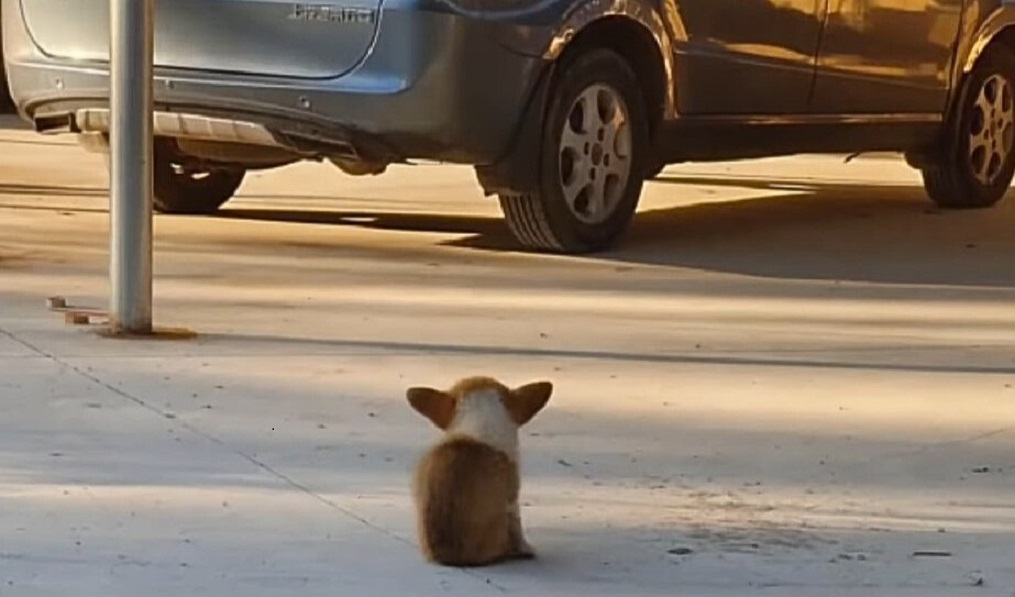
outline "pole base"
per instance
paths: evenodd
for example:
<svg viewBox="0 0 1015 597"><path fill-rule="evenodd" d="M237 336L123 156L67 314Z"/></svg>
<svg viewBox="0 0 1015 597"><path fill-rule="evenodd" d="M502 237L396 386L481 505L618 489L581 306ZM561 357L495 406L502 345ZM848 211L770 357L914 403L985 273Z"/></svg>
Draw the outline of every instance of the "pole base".
<svg viewBox="0 0 1015 597"><path fill-rule="evenodd" d="M180 340L190 340L198 337L197 332L184 328L156 327L147 332L128 331L117 325L112 321L107 311L98 309L70 305L64 297L60 296L48 297L46 304L49 310L54 312L63 313L66 323L81 326L95 325L104 326L97 332L102 337L116 339Z"/></svg>
<svg viewBox="0 0 1015 597"><path fill-rule="evenodd" d="M128 340L190 340L198 337L197 332L184 328L177 328L155 327L148 333L127 331L109 324L109 326L99 330L97 334L105 338Z"/></svg>

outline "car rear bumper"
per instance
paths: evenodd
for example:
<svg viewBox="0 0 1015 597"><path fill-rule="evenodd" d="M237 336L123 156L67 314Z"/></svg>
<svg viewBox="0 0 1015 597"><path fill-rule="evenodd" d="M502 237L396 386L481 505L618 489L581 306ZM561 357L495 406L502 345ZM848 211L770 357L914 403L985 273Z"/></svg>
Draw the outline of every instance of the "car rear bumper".
<svg viewBox="0 0 1015 597"><path fill-rule="evenodd" d="M164 113L264 129L275 141L303 156L337 157L392 161L426 159L475 164L491 163L507 150L543 67L545 59L512 50L503 43L499 32L505 25L407 4L382 8L377 38L367 58L348 74L332 79L295 79L156 68L154 91L156 110ZM108 106L108 64L48 58L35 46L17 10L18 0L3 0L4 51L11 93L21 115L43 132L80 132L104 119L100 115ZM237 142L227 136L220 141ZM82 117L92 124L78 122Z"/></svg>

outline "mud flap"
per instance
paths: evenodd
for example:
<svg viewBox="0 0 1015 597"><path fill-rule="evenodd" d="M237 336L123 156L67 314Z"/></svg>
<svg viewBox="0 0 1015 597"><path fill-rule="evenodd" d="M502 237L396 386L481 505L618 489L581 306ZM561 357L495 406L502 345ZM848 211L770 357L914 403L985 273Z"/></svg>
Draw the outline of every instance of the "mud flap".
<svg viewBox="0 0 1015 597"><path fill-rule="evenodd" d="M556 67L556 63L550 63L545 68L523 114L523 118L514 136L510 149L502 157L492 164L477 166L476 171L477 178L487 196L495 194L512 195L534 194L539 192L541 173L541 149L544 124Z"/></svg>

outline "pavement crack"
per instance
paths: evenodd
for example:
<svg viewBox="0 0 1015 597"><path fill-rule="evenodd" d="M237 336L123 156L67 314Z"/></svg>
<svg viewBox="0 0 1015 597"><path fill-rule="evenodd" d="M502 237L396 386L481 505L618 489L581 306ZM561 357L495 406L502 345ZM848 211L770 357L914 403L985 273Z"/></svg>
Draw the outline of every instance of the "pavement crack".
<svg viewBox="0 0 1015 597"><path fill-rule="evenodd" d="M914 456L919 456L936 449L973 443L1015 431L1015 425L1014 425L981 432L969 436L925 444L911 450L870 457L862 463L869 464L876 460L882 460L888 458L904 458Z"/></svg>
<svg viewBox="0 0 1015 597"><path fill-rule="evenodd" d="M27 349L35 354L55 361L62 364L55 356L51 354L30 342L22 338L13 332L0 326L0 335L5 337Z"/></svg>

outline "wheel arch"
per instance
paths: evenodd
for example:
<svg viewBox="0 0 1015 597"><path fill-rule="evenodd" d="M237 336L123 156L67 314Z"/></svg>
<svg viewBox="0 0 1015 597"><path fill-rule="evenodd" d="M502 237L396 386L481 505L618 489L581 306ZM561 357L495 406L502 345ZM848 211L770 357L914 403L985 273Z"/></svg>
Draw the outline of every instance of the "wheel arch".
<svg viewBox="0 0 1015 597"><path fill-rule="evenodd" d="M960 46L956 82L973 69L986 48L994 42L1003 43L1015 51L1015 1L1003 1L1000 6L990 13L979 25L974 35L964 44L964 48Z"/></svg>
<svg viewBox="0 0 1015 597"><path fill-rule="evenodd" d="M653 133L660 120L670 120L676 117L676 98L674 62L671 39L657 11L641 0L579 0L576 8L566 14L547 41L543 42L538 50L546 64L541 73L510 148L495 163L477 166L476 175L486 195L500 194L523 195L534 192L538 185L538 168L532 166L526 158L542 133L542 128L554 81L569 55L579 52L584 47L609 47L627 58L642 84L651 105L646 105Z"/></svg>
<svg viewBox="0 0 1015 597"><path fill-rule="evenodd" d="M658 12L649 5L641 1L607 0L594 0L590 2L584 2L566 16L550 40L544 53L544 58L556 63L571 54L590 47L607 47L625 57L641 82L646 98L651 104L647 107L655 122L676 118L676 96L674 55L670 36Z"/></svg>

